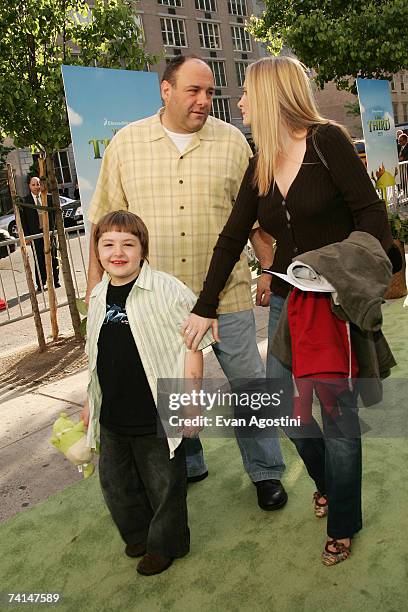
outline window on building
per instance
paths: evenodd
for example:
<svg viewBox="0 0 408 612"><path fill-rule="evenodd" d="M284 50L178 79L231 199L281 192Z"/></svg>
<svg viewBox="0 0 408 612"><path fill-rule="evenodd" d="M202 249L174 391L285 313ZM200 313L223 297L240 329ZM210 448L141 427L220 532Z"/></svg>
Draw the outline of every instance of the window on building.
<svg viewBox="0 0 408 612"><path fill-rule="evenodd" d="M394 103L394 102L392 103L393 109L394 119L397 124L398 122L398 103Z"/></svg>
<svg viewBox="0 0 408 612"><path fill-rule="evenodd" d="M405 91L405 84L403 75L401 73L400 82L400 89L401 91Z"/></svg>
<svg viewBox="0 0 408 612"><path fill-rule="evenodd" d="M0 214L6 214L12 211L13 207L12 200L9 187L7 170L3 169L4 170L0 170Z"/></svg>
<svg viewBox="0 0 408 612"><path fill-rule="evenodd" d="M231 120L230 106L230 102L228 98L216 97L218 98L213 98L212 105L212 109L211 114L215 117L229 123Z"/></svg>
<svg viewBox="0 0 408 612"><path fill-rule="evenodd" d="M248 62L236 62L236 69L238 86L241 87L243 86L245 79L245 72L248 65Z"/></svg>
<svg viewBox="0 0 408 612"><path fill-rule="evenodd" d="M246 0L228 0L228 8L229 14L234 15L241 16L245 16L247 15L247 11Z"/></svg>
<svg viewBox="0 0 408 612"><path fill-rule="evenodd" d="M225 68L225 61L209 61L208 63L214 75L215 87L226 87L227 85L226 75Z"/></svg>
<svg viewBox="0 0 408 612"><path fill-rule="evenodd" d="M217 10L216 0L195 0L195 8L198 10L214 12L218 11Z"/></svg>
<svg viewBox="0 0 408 612"><path fill-rule="evenodd" d="M408 103L404 102L402 104L403 117L402 121L404 122L408 122Z"/></svg>
<svg viewBox="0 0 408 612"><path fill-rule="evenodd" d="M67 151L60 151L53 154L54 167L58 184L64 184L72 182L71 170L70 168L68 155Z"/></svg>
<svg viewBox="0 0 408 612"><path fill-rule="evenodd" d="M210 49L221 49L221 42L219 26L220 25L209 22L198 22L198 26L200 43L201 48Z"/></svg>
<svg viewBox="0 0 408 612"><path fill-rule="evenodd" d="M138 40L139 44L143 44L145 42L145 38L143 25L142 16L139 14L133 14L133 18L136 25L139 29L139 33Z"/></svg>
<svg viewBox="0 0 408 612"><path fill-rule="evenodd" d="M158 4L165 6L174 7L182 7L182 0L158 0Z"/></svg>
<svg viewBox="0 0 408 612"><path fill-rule="evenodd" d="M395 85L394 78L392 78L392 80L390 82L391 90L394 91L395 91Z"/></svg>
<svg viewBox="0 0 408 612"><path fill-rule="evenodd" d="M187 47L187 43L185 29L185 25L184 20L171 18L160 18L161 25L162 37L164 45L166 46Z"/></svg>
<svg viewBox="0 0 408 612"><path fill-rule="evenodd" d="M241 51L252 51L251 41L250 36L243 26L231 26L231 30L234 50Z"/></svg>

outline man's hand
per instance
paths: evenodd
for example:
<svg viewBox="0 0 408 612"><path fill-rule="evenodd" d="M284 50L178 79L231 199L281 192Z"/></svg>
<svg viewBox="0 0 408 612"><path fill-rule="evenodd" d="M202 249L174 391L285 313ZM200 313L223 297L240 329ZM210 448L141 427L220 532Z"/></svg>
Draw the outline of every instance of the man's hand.
<svg viewBox="0 0 408 612"><path fill-rule="evenodd" d="M218 333L218 323L217 319L214 319L202 317L195 314L190 314L188 318L184 322L181 329L181 334L183 335L186 346L191 350L196 351L203 337L209 328L211 327L214 340L218 343L220 341Z"/></svg>
<svg viewBox="0 0 408 612"><path fill-rule="evenodd" d="M270 287L272 278L272 274L262 273L258 278L257 282L257 286L256 305L265 307L269 305L271 292Z"/></svg>
<svg viewBox="0 0 408 612"><path fill-rule="evenodd" d="M85 427L88 427L89 423L89 403L87 399L84 404L84 407L80 415L80 421L81 419L84 423Z"/></svg>

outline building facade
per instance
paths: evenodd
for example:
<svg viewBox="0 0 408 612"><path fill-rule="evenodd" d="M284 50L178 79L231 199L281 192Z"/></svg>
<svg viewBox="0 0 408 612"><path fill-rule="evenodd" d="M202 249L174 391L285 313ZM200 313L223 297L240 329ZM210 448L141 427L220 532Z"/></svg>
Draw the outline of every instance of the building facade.
<svg viewBox="0 0 408 612"><path fill-rule="evenodd" d="M406 124L408 127L408 71L404 70L394 75L391 82L391 86L392 98L395 122L397 124Z"/></svg>

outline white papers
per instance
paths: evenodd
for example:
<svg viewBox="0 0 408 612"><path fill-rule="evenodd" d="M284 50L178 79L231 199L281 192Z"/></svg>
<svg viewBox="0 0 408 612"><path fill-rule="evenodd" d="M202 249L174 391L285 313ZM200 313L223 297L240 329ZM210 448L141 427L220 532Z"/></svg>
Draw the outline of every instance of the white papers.
<svg viewBox="0 0 408 612"><path fill-rule="evenodd" d="M325 278L314 271L310 266L299 261L295 261L288 266L287 274L273 272L273 274L281 278L292 285L303 291L326 292L332 293L336 291L334 288Z"/></svg>

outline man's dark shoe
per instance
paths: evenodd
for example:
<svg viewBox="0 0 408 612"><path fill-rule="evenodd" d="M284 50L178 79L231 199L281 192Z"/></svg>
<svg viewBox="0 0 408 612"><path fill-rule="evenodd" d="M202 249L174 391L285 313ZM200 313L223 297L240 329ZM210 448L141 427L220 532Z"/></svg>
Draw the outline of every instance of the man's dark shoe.
<svg viewBox="0 0 408 612"><path fill-rule="evenodd" d="M146 553L138 564L137 567L137 572L145 576L149 576L158 574L164 571L169 568L173 561L173 558L149 553Z"/></svg>
<svg viewBox="0 0 408 612"><path fill-rule="evenodd" d="M135 558L143 556L146 552L146 543L144 542L142 543L127 544L125 548L125 553L128 557Z"/></svg>
<svg viewBox="0 0 408 612"><path fill-rule="evenodd" d="M288 496L280 480L269 479L254 483L257 489L258 504L260 508L266 511L272 511L283 507L287 502Z"/></svg>
<svg viewBox="0 0 408 612"><path fill-rule="evenodd" d="M38 294L42 292L42 291L41 287L36 287L36 293Z"/></svg>
<svg viewBox="0 0 408 612"><path fill-rule="evenodd" d="M57 281L54 285L54 286L56 289L61 287L61 284L58 282Z"/></svg>
<svg viewBox="0 0 408 612"><path fill-rule="evenodd" d="M208 476L208 471L207 471L202 474L195 476L187 477L187 483L193 483L201 481L207 478Z"/></svg>

